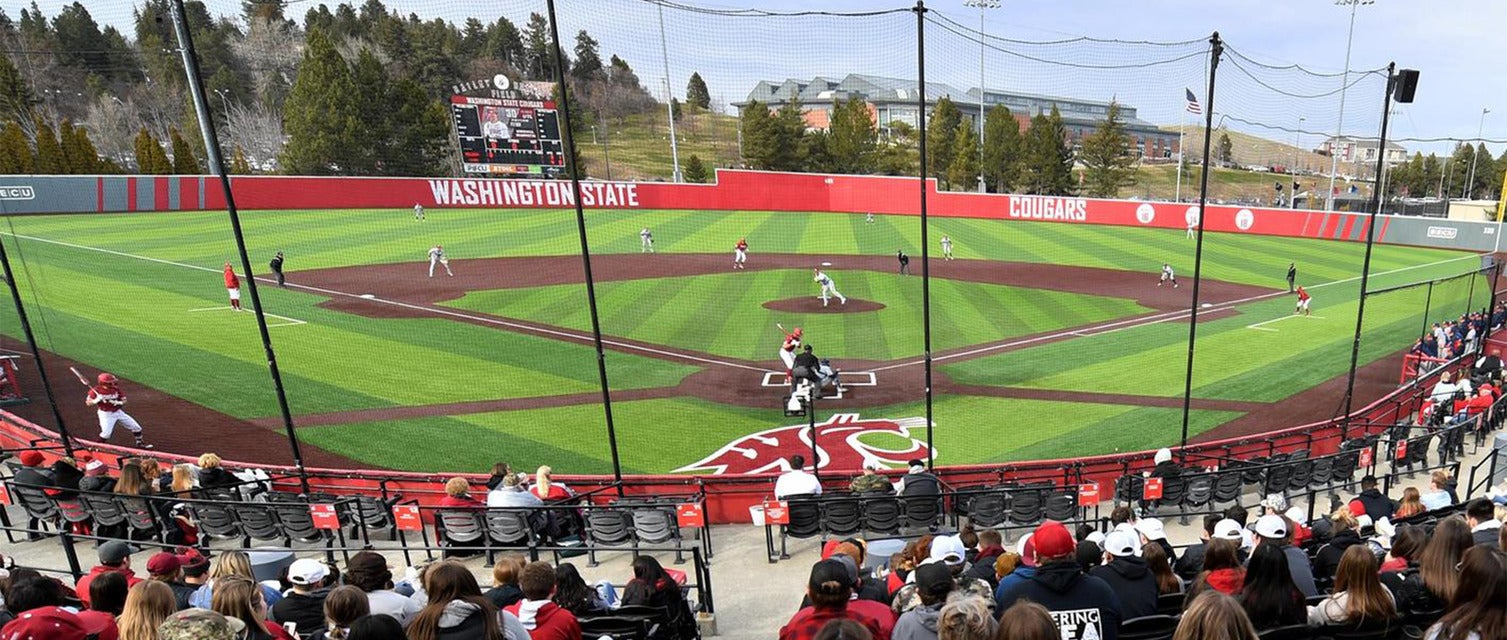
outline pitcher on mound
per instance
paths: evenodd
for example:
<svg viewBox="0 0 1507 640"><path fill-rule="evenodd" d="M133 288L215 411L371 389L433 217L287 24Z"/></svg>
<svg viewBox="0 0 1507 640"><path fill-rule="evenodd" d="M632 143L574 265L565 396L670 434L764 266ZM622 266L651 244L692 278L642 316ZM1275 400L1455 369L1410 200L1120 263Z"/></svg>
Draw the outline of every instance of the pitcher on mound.
<svg viewBox="0 0 1507 640"><path fill-rule="evenodd" d="M814 268L814 281L821 285L821 292L819 296L823 303L824 307L828 306L831 297L835 297L839 299L841 304L846 304L846 298L836 289L833 280L818 268Z"/></svg>

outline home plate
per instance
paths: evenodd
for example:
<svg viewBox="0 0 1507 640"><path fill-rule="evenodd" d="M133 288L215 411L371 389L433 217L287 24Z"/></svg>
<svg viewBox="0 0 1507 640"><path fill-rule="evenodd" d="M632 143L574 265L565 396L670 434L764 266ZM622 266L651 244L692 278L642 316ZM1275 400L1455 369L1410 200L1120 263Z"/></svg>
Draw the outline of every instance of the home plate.
<svg viewBox="0 0 1507 640"><path fill-rule="evenodd" d="M362 294L358 297L365 299L374 299L377 297L373 294L368 294Z"/></svg>

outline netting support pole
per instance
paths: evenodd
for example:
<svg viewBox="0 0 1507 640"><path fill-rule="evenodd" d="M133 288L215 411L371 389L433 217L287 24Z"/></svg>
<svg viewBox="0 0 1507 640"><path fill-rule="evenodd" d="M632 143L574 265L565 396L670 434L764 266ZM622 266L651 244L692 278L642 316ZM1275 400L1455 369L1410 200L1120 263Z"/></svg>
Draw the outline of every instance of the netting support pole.
<svg viewBox="0 0 1507 640"><path fill-rule="evenodd" d="M622 473L611 403L611 398L596 295L580 184L581 172L575 153L574 134L571 125L571 99L563 68L564 57L559 36L555 0L546 0L554 57L554 76L560 90L561 101L557 108L563 124L560 129L569 171L578 231L592 332L593 342L596 357L615 488L618 496L623 497Z"/></svg>
<svg viewBox="0 0 1507 640"><path fill-rule="evenodd" d="M926 77L924 28L926 9L923 0L918 0L913 10L917 15L918 107L918 148L920 184L920 208L923 322L924 382L927 453L928 469L934 466L933 373L931 312L929 285L929 251L927 193Z"/></svg>
<svg viewBox="0 0 1507 640"><path fill-rule="evenodd" d="M1355 329L1353 339L1351 359L1344 402L1342 429L1342 441L1348 438L1348 428L1352 420L1352 415L1355 383L1367 295L1367 289L1378 213L1384 197L1381 187L1381 178L1385 160L1385 146L1389 121L1391 100L1395 80L1396 62L1391 62L1387 68L1388 77L1384 92L1383 111L1378 149L1377 168L1377 182L1372 194L1376 201L1370 208L1363 261Z"/></svg>
<svg viewBox="0 0 1507 640"><path fill-rule="evenodd" d="M209 168L219 177L231 226L245 277L245 286L249 294L292 457L299 479L302 493L309 494L308 478L287 397L251 264L230 180L226 171L214 124L198 67L193 41L187 22L183 0L172 0L172 15L181 54L198 121L204 141Z"/></svg>
<svg viewBox="0 0 1507 640"><path fill-rule="evenodd" d="M31 353L34 358L38 375L38 380L42 386L55 421L63 448L68 457L73 457L73 442L53 393L52 387L23 302L16 281L4 243L0 241L0 265L16 309L20 326ZM18 243L21 240L13 235Z"/></svg>
<svg viewBox="0 0 1507 640"><path fill-rule="evenodd" d="M1486 315L1485 327L1480 340L1483 353L1486 341L1493 335L1492 320L1494 316L1498 300L1497 296L1498 284L1501 272L1501 264L1493 253L1492 263L1490 270L1491 276L1489 281L1490 295Z"/></svg>
<svg viewBox="0 0 1507 640"><path fill-rule="evenodd" d="M1427 336L1431 341L1433 338L1430 329L1432 291L1434 287L1434 281L1430 280L1427 285L1425 305L1423 309L1422 329L1421 334Z"/></svg>
<svg viewBox="0 0 1507 640"><path fill-rule="evenodd" d="M1205 112L1205 124L1199 194L1192 300L1190 307L1188 346L1187 350L1179 458L1180 464L1186 464L1186 449L1189 430L1198 315L1200 299L1202 256L1206 218L1205 212L1207 201L1211 148L1217 68L1223 49L1222 41L1217 31L1211 35L1209 42L1211 46Z"/></svg>

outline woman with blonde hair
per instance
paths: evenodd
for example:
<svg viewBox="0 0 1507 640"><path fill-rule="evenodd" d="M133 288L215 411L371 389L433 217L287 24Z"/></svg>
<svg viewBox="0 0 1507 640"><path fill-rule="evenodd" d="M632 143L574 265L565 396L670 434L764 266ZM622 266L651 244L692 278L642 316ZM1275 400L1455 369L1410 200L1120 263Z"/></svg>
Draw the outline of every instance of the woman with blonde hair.
<svg viewBox="0 0 1507 640"><path fill-rule="evenodd" d="M1058 640L1060 634L1048 610L1041 605L1022 599L1005 611L999 620L997 631L993 636L994 640Z"/></svg>
<svg viewBox="0 0 1507 640"><path fill-rule="evenodd" d="M217 586L211 602L211 609L227 617L239 619L246 625L245 640L296 640L293 636L280 626L268 619L268 605L261 591L260 586L251 580L237 575L224 577L217 580Z"/></svg>
<svg viewBox="0 0 1507 640"><path fill-rule="evenodd" d="M165 583L154 580L140 582L129 589L123 611L118 619L119 640L159 640L158 627L166 618L177 610L176 598L171 588Z"/></svg>
<svg viewBox="0 0 1507 640"><path fill-rule="evenodd" d="M1393 520L1400 520L1424 513L1428 509L1421 503L1421 493L1414 487L1408 487L1403 490L1402 498L1399 505L1393 515Z"/></svg>
<svg viewBox="0 0 1507 640"><path fill-rule="evenodd" d="M1173 636L1173 640L1258 640L1258 635L1243 607L1234 598L1216 591L1205 591L1195 598L1182 616Z"/></svg>
<svg viewBox="0 0 1507 640"><path fill-rule="evenodd" d="M1334 577L1343 554L1350 546L1362 544L1357 516L1349 506L1340 506L1330 517L1334 528L1329 542L1317 549L1312 565L1314 578L1318 579Z"/></svg>
<svg viewBox="0 0 1507 640"><path fill-rule="evenodd" d="M222 467L222 459L215 453L205 453L199 457L197 463L200 470L198 477L200 487L206 489L230 487L239 484L240 480L227 470Z"/></svg>
<svg viewBox="0 0 1507 640"><path fill-rule="evenodd" d="M486 504L470 495L468 481L462 477L453 477L445 483L446 496L440 500L439 506L449 508L485 508Z"/></svg>
<svg viewBox="0 0 1507 640"><path fill-rule="evenodd" d="M535 482L531 490L536 496L545 501L550 501L568 499L572 495L564 485L552 483L552 468L546 465L541 465L536 471Z"/></svg>
<svg viewBox="0 0 1507 640"><path fill-rule="evenodd" d="M1380 582L1377 562L1375 556L1366 545L1353 545L1344 552L1336 574L1333 593L1317 605L1308 607L1308 625L1313 626L1344 624L1359 624L1370 621L1392 619L1398 615L1393 595Z"/></svg>
<svg viewBox="0 0 1507 640"><path fill-rule="evenodd" d="M200 608L210 608L217 583L226 578L239 577L255 583L255 579L248 554L243 551L234 550L221 552L210 571L206 582L190 598L190 606ZM266 603L269 607L281 600L281 594L275 589L264 585L260 585Z"/></svg>
<svg viewBox="0 0 1507 640"><path fill-rule="evenodd" d="M191 492L197 487L194 475L190 466L186 464L178 464L173 466L170 488L171 492L182 497L192 497Z"/></svg>

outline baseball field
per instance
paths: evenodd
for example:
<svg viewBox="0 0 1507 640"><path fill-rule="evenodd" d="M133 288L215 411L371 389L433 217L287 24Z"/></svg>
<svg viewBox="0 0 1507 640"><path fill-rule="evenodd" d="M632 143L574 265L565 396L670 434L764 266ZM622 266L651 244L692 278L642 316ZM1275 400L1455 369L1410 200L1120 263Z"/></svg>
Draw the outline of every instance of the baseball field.
<svg viewBox="0 0 1507 640"><path fill-rule="evenodd" d="M606 473L611 463L581 250L573 210L430 209L422 222L407 210L243 211L242 222L289 408L310 464L350 464L422 471L482 471L499 459L524 468L550 463L559 473ZM738 211L590 211L587 226L616 440L624 473L752 471L791 447L806 447L781 411L780 325L803 328L808 345L843 371L848 392L818 402L816 421L864 425L822 441L837 462L861 455L901 464L923 439L925 349L920 228L916 217ZM1195 245L1179 230L948 218L931 220L930 298L935 430L933 443L939 465L1106 453L1174 444L1180 437ZM93 419L66 364L122 377L132 413L162 450L274 462L288 459L278 402L253 314L230 311L220 271L226 260L242 271L224 212L11 216L0 231L73 436L94 440ZM1255 432L1329 417L1339 410L1355 325L1364 244L1209 233L1204 241L1190 436L1206 438ZM1483 278L1461 277L1434 286L1405 288L1367 298L1358 401L1379 396L1396 377L1401 355L1425 324L1487 305L1490 290ZM1480 264L1474 253L1377 245L1368 288L1373 291L1468 273ZM1290 262L1313 297L1312 315L1296 315L1285 277ZM5 350L25 351L14 309L0 304ZM821 267L848 301L823 307L811 270ZM441 244L455 275L429 274L428 249ZM52 415L36 391L20 414L48 426ZM267 260L284 251L287 287L277 287L267 272ZM747 270L732 269L732 246L743 237L750 246ZM1157 284L1163 262L1175 268L1179 286ZM939 240L945 233L954 243L955 260L941 260ZM898 273L897 250L911 255L909 275ZM653 231L653 254L640 241L645 228Z"/></svg>

